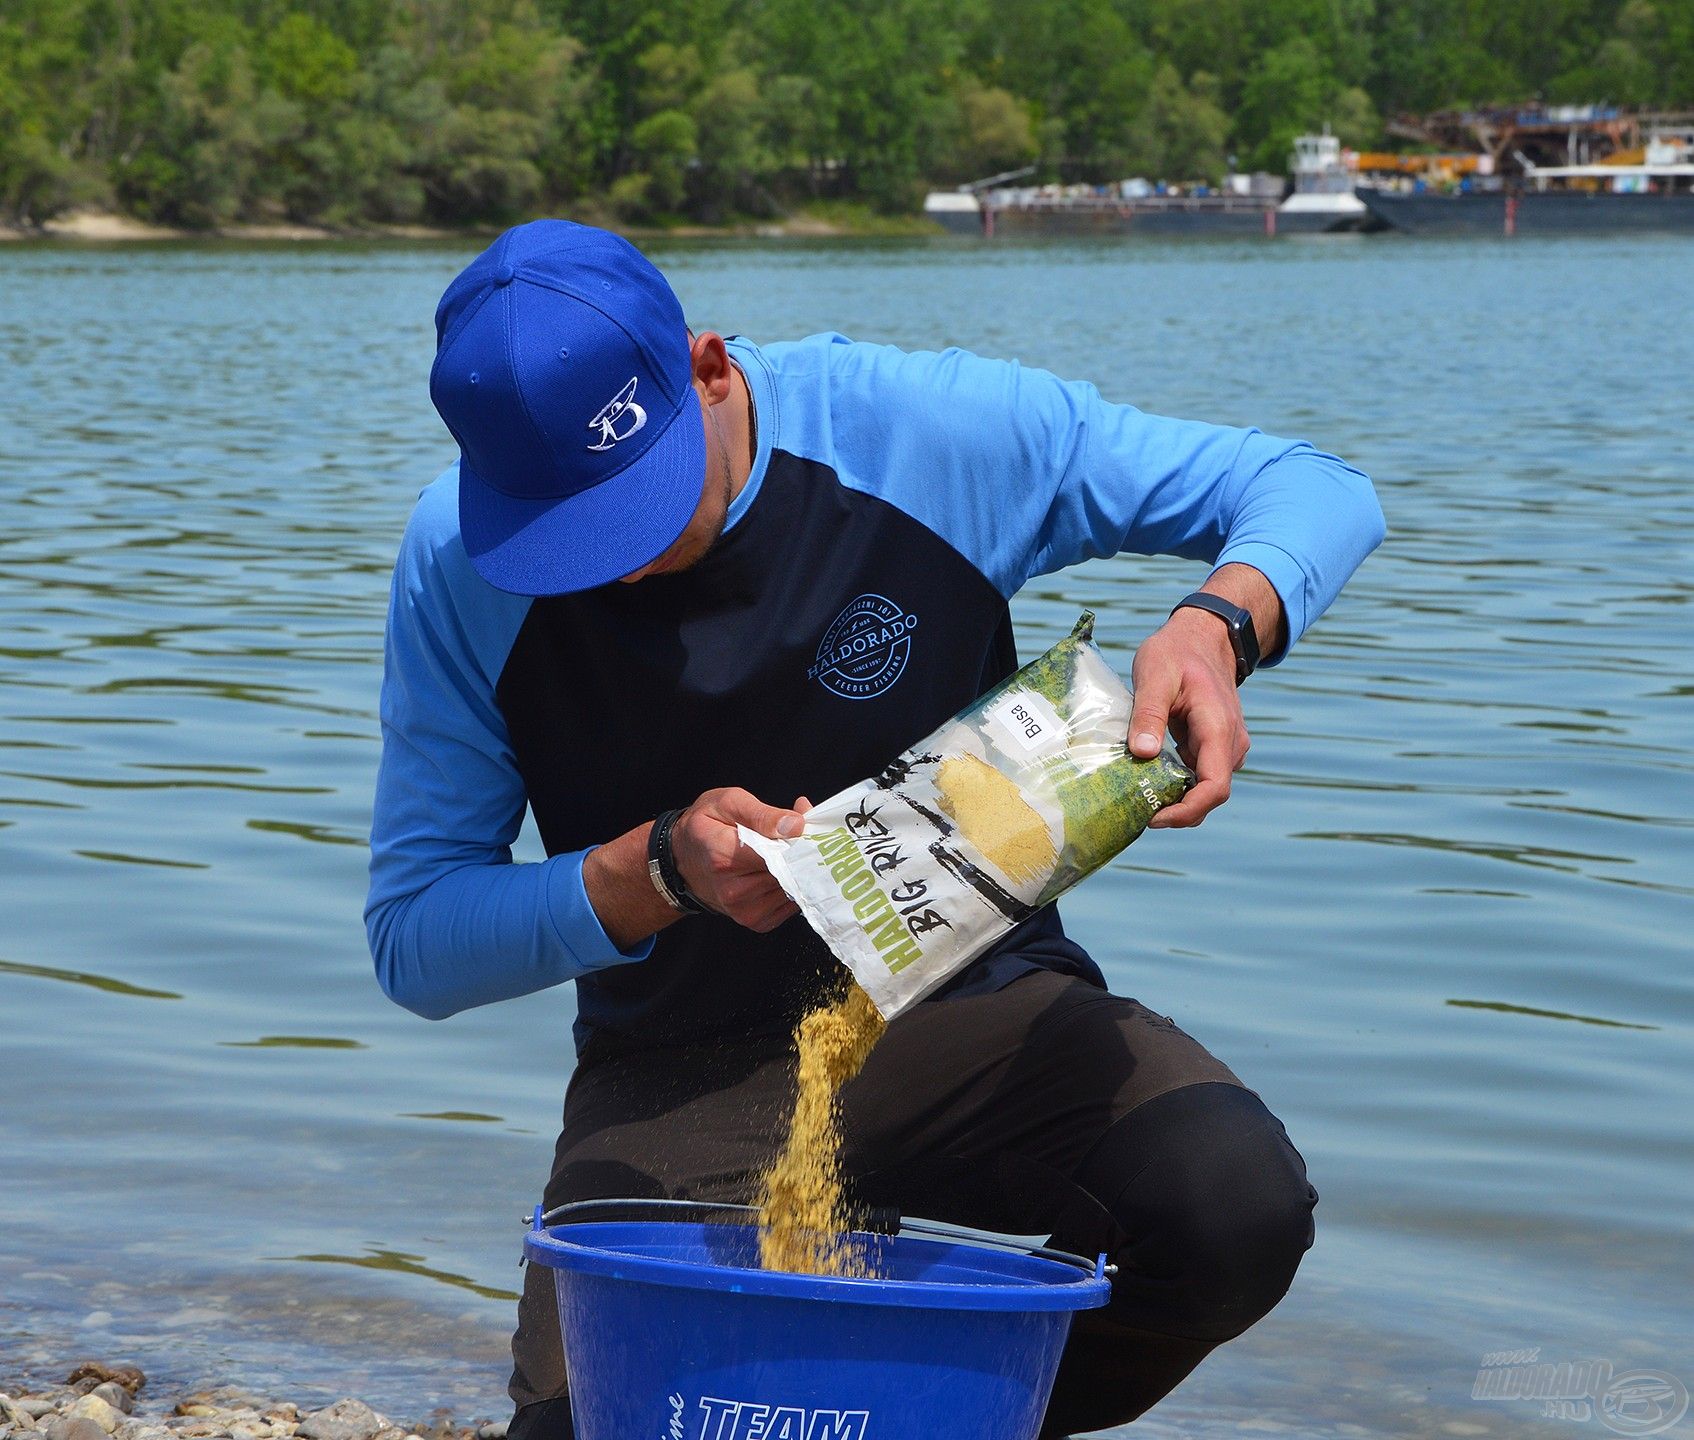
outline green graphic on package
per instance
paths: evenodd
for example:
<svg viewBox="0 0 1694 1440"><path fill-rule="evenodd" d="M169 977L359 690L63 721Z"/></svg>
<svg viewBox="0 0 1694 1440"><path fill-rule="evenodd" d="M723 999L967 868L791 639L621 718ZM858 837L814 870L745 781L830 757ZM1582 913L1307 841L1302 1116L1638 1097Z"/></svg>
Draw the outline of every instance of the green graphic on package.
<svg viewBox="0 0 1694 1440"><path fill-rule="evenodd" d="M1157 811L1180 800L1195 779L1170 745L1151 760L1136 760L1126 749L1133 695L1092 641L1094 616L1086 611L1068 636L889 764L880 774L843 790L810 811L802 836L772 841L742 827L741 835L888 1019L921 1000L1023 920L1100 868L1139 836Z"/></svg>

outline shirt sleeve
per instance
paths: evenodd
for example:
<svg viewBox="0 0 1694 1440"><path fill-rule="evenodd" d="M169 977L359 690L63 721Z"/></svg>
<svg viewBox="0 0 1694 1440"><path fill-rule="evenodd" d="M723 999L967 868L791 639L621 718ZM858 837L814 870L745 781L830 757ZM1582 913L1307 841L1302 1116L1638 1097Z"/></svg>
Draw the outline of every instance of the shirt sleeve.
<svg viewBox="0 0 1694 1440"><path fill-rule="evenodd" d="M495 695L495 684L531 602L495 590L476 576L458 538L456 473L450 472L423 493L402 542L390 594L381 700L382 753L374 798L366 930L379 984L390 998L425 1018L440 1019L467 1008L529 993L609 965L646 958L651 940L632 952L619 951L607 936L583 888L582 863L587 851L556 855L539 864L513 864L511 851L528 803Z"/></svg>
<svg viewBox="0 0 1694 1440"><path fill-rule="evenodd" d="M843 464L843 479L898 505L958 548L1009 598L1028 580L1086 559L1125 552L1177 555L1213 564L1244 562L1264 572L1284 603L1291 646L1334 600L1345 581L1385 536L1384 518L1369 479L1357 469L1301 440L1281 439L1258 431L1162 417L1104 400L1093 384L1064 381L1045 371L951 349L939 353L909 352L818 336L832 376L829 429Z"/></svg>

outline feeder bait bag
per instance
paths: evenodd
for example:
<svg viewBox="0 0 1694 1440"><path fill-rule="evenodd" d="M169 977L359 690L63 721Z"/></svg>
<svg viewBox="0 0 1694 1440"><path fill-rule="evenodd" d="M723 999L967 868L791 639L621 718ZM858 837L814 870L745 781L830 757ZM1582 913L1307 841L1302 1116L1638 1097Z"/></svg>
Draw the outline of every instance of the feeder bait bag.
<svg viewBox="0 0 1694 1440"><path fill-rule="evenodd" d="M773 841L741 826L741 839L762 856L773 875L888 1020L932 992L1013 927L1103 865L1139 836L1155 813L1183 797L1195 778L1169 745L1151 761L1135 760L1126 749L1133 696L1092 641L1094 615L1085 611L1070 635L899 757L875 777L848 788L810 810L801 836Z"/></svg>

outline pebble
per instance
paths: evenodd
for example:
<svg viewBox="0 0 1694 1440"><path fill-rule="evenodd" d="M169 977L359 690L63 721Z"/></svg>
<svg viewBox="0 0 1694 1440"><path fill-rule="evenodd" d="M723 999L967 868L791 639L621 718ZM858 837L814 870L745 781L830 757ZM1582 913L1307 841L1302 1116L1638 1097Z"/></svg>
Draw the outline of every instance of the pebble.
<svg viewBox="0 0 1694 1440"><path fill-rule="evenodd" d="M378 1433L390 1427L388 1420L362 1401L347 1398L301 1417L295 1434L303 1440L374 1440Z"/></svg>
<svg viewBox="0 0 1694 1440"><path fill-rule="evenodd" d="M100 1396L90 1393L76 1400L72 1405L61 1413L68 1418L86 1418L98 1426L106 1435L110 1435L123 1417L121 1412Z"/></svg>
<svg viewBox="0 0 1694 1440"><path fill-rule="evenodd" d="M115 1409L125 1414L133 1413L134 1399L130 1391L116 1381L108 1380L98 1384L88 1393L99 1397Z"/></svg>
<svg viewBox="0 0 1694 1440"><path fill-rule="evenodd" d="M85 1416L62 1415L47 1422L45 1428L46 1440L105 1440L108 1432L93 1420Z"/></svg>
<svg viewBox="0 0 1694 1440"><path fill-rule="evenodd" d="M133 1416L124 1419L113 1434L113 1440L170 1440L173 1432L166 1426L164 1417L156 1416L143 1417Z"/></svg>
<svg viewBox="0 0 1694 1440"><path fill-rule="evenodd" d="M109 1366L97 1361L85 1361L72 1370L65 1383L80 1390L108 1382L115 1383L132 1394L138 1393L146 1384L146 1377L140 1369L132 1365Z"/></svg>
<svg viewBox="0 0 1694 1440"><path fill-rule="evenodd" d="M233 1386L221 1386L210 1390L194 1392L183 1397L183 1403L196 1403L210 1406L220 1412L236 1409L257 1412L265 1403L258 1398Z"/></svg>
<svg viewBox="0 0 1694 1440"><path fill-rule="evenodd" d="M159 1413L171 1401L162 1397L146 1416L135 1415L138 1394L147 1384L146 1376L134 1366L87 1361L78 1364L60 1385L39 1383L20 1397L0 1393L0 1440L507 1440L507 1421L471 1421L456 1423L449 1408L438 1408L419 1426L395 1423L361 1400L348 1397L304 1414L295 1403L259 1398L230 1384L179 1395L170 1414Z"/></svg>

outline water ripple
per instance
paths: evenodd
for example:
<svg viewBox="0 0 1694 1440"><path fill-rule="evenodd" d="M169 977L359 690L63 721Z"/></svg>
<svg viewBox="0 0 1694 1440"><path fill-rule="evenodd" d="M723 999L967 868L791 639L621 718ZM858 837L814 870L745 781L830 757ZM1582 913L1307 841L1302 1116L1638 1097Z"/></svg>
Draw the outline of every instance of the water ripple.
<svg viewBox="0 0 1694 1440"><path fill-rule="evenodd" d="M1272 1393L1315 1434L1448 1434L1500 1418L1431 1392L1486 1349L1537 1343L1674 1369L1686 1340L1687 1155L1694 1149L1694 974L1687 962L1694 837L1688 622L1694 591L1694 445L1683 378L1693 366L1694 267L1674 244L1549 245L664 244L658 256L697 322L768 339L834 328L919 349L952 342L1097 381L1110 399L1312 439L1376 476L1391 537L1285 665L1255 675L1242 694L1256 745L1229 804L1197 831L1152 833L1065 904L1066 921L1113 981L1201 1037L1283 1116L1323 1195L1318 1238L1287 1307L1208 1361L1191 1384L1194 1433L1265 1427ZM0 348L12 378L0 531L0 945L21 959L0 961L8 1103L0 1113L0 1303L69 1350L104 1347L82 1318L103 1310L160 1365L284 1367L372 1395L476 1391L501 1405L519 1215L541 1192L571 1061L569 987L425 1026L375 985L361 924L388 569L411 501L453 454L427 399L434 301L474 247L0 249ZM1085 604L1118 667L1204 570L1184 560L1122 557L1033 581L1013 607L1025 655L1063 635ZM125 1218L119 1249L83 1267L63 1251L63 1216L95 1194ZM1345 1356L1374 1371L1333 1387Z"/></svg>

